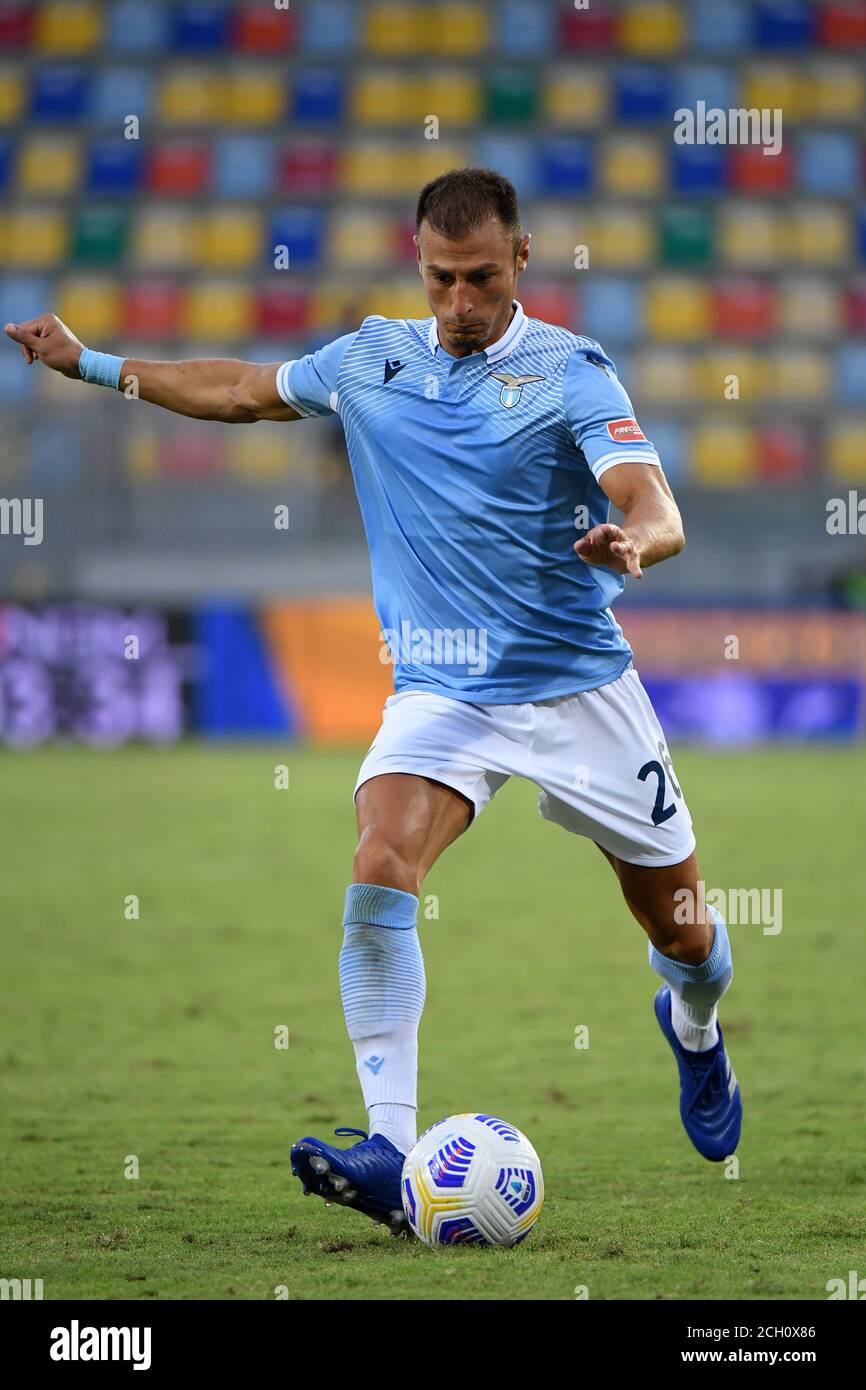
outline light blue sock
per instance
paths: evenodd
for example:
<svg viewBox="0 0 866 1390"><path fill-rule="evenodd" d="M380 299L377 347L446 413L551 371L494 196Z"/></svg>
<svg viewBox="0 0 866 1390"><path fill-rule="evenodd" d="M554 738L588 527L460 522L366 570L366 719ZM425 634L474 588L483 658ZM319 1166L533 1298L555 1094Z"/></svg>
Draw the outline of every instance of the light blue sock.
<svg viewBox="0 0 866 1390"><path fill-rule="evenodd" d="M418 1029L426 994L424 966L416 927L418 897L410 893L380 885L354 884L347 889L344 919L344 939L339 961L341 995L349 1035L355 1049L356 1067L370 1121L370 1134L382 1133L405 1154L416 1139Z"/></svg>
<svg viewBox="0 0 866 1390"><path fill-rule="evenodd" d="M687 1005L710 1008L717 1003L729 986L733 977L731 948L724 920L715 908L707 907L715 926L713 944L706 960L698 964L683 963L661 953L649 942L649 964L670 986L672 991Z"/></svg>

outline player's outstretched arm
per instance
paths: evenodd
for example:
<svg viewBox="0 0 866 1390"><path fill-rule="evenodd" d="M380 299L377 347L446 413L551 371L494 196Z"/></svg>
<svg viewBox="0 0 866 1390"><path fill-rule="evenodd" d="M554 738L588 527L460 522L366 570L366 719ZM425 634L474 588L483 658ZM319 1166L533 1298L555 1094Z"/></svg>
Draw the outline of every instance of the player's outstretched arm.
<svg viewBox="0 0 866 1390"><path fill-rule="evenodd" d="M658 464L624 463L607 468L599 481L603 491L624 516L623 527L608 522L594 527L574 545L575 552L586 563L607 567L619 573L641 578L643 569L679 553L685 544L681 516L666 479Z"/></svg>
<svg viewBox="0 0 866 1390"><path fill-rule="evenodd" d="M174 362L127 359L90 351L55 314L47 313L25 323L5 325L6 335L18 343L27 364L38 361L68 377L128 390L138 398L186 416L232 423L253 423L260 420L292 421L303 417L284 402L276 389L276 376L280 363L260 364L231 359L193 359Z"/></svg>

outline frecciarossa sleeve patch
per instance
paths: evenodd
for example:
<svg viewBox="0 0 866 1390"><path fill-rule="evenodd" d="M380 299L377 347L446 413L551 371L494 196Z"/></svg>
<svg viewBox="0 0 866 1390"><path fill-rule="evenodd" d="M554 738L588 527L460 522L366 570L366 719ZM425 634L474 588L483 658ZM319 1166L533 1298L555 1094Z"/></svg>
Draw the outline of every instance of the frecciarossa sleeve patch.
<svg viewBox="0 0 866 1390"><path fill-rule="evenodd" d="M644 441L646 438L635 418L623 418L607 423L607 430L611 438L617 442Z"/></svg>

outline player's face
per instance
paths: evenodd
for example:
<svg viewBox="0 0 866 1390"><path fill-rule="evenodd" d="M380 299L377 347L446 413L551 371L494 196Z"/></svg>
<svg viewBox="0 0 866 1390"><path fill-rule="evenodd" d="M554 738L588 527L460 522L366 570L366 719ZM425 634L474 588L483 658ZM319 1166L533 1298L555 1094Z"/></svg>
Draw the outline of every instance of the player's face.
<svg viewBox="0 0 866 1390"><path fill-rule="evenodd" d="M462 357L481 350L502 337L511 318L518 276L525 267L529 250L529 234L523 237L515 255L513 240L497 218L493 218L461 241L448 240L423 222L416 238L419 265L429 305L436 318L440 343L452 355Z"/></svg>

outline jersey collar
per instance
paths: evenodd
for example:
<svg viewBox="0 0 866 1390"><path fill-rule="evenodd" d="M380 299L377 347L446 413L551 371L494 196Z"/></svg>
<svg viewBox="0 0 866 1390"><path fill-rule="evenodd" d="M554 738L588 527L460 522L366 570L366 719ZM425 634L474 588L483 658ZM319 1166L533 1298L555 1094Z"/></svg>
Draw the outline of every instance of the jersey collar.
<svg viewBox="0 0 866 1390"><path fill-rule="evenodd" d="M504 334L497 342L486 347L483 351L488 363L494 363L502 360L516 348L527 328L527 320L522 306L517 300L513 300L514 314ZM428 345L432 354L436 352L439 342L435 315L431 321L428 337Z"/></svg>

